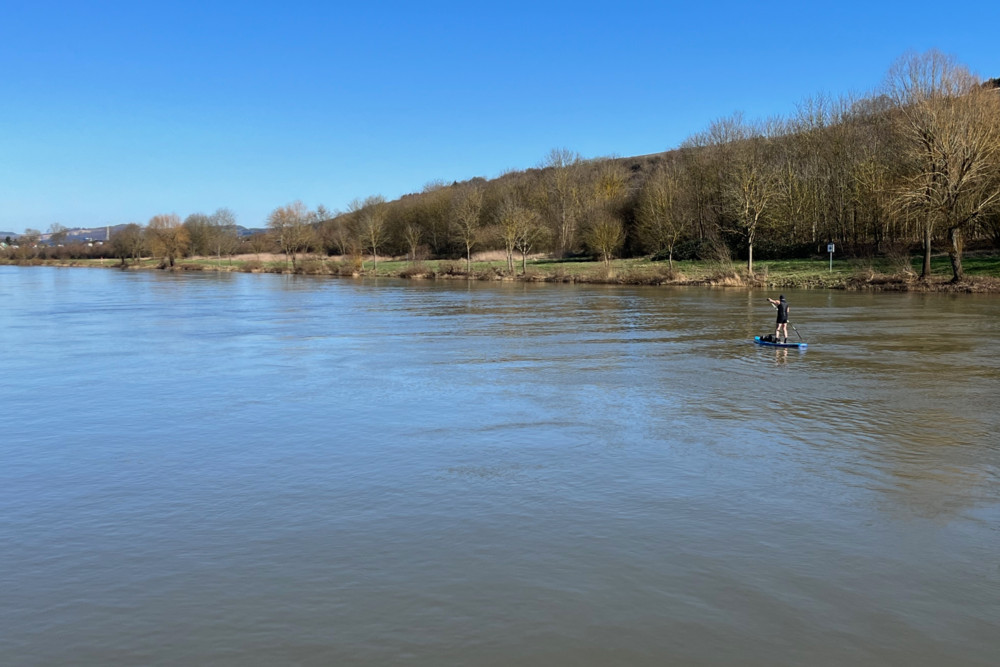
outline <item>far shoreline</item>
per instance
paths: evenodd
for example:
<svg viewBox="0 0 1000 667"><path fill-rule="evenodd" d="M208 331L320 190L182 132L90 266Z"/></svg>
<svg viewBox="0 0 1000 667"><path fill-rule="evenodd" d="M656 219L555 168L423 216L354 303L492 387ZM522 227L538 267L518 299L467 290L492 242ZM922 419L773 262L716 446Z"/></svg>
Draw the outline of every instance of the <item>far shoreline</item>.
<svg viewBox="0 0 1000 667"><path fill-rule="evenodd" d="M58 260L54 259L0 259L0 265L186 272L228 272L290 274L350 278L393 278L413 280L463 280L505 282L621 285L725 287L753 289L817 289L901 292L1000 294L1000 255L984 254L965 260L972 265L962 281L953 283L950 272L945 273L946 254L935 259L942 271L922 281L913 267L887 266L887 262L876 260L837 260L832 267L823 260L764 260L756 262L753 275L733 263L692 260L669 262L644 259L614 260L608 264L593 260L559 260L540 255L516 259L513 273L509 270L505 258L498 258L496 253L484 253L474 256L470 272L466 260L409 260L402 258L340 257L308 255L292 259L278 254L263 253L223 257L192 257L175 260L173 267L163 259L145 258L123 262L117 259Z"/></svg>

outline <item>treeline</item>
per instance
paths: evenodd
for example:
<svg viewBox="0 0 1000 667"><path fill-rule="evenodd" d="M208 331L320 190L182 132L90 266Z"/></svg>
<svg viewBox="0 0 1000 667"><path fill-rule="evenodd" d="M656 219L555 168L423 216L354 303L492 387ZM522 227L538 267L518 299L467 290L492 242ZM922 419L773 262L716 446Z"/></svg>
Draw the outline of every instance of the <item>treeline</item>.
<svg viewBox="0 0 1000 667"><path fill-rule="evenodd" d="M865 98L806 100L792 118L749 122L739 115L718 120L671 152L638 158L585 160L568 150L553 150L540 167L451 185L432 183L421 192L389 203L379 196L354 202L347 212L331 215L295 204L275 210L268 223L283 251L291 257L311 249L332 254L405 255L411 257L470 257L474 250L502 249L510 270L529 253L544 252L560 257L591 256L607 262L615 256L650 255L671 262L674 258L743 259L751 275L755 258L799 257L824 253L829 241L851 256L904 255L922 247L924 278L930 274L930 255L936 247L949 251L955 281L962 279L961 257L967 243L1000 246L1000 92L996 78L984 83L947 55L932 51L904 56L891 69L882 90Z"/></svg>
<svg viewBox="0 0 1000 667"><path fill-rule="evenodd" d="M804 257L825 252L827 242L837 243L838 252L856 256L901 255L923 249L923 278L930 275L930 256L935 249L948 250L954 280L962 280L962 254L969 243L1000 248L1000 80L981 81L949 56L934 51L904 56L890 69L883 89L866 97L806 100L792 117L750 122L738 114L715 121L674 151L635 158L584 159L567 149L553 150L538 168L510 172L491 180L479 178L460 183L430 183L423 191L389 202L379 195L351 203L347 211L308 210L300 201L275 209L267 219L268 233L239 238L232 214L224 208L211 215L155 216L145 228L131 224L111 237L110 251L124 261L151 253L168 265L188 254L225 256L240 252L281 251L294 266L303 253L373 257L388 256L470 259L479 250L503 250L510 273L531 253L546 253L558 257L593 257L609 263L613 257L646 255L669 262L690 258L745 262L747 274L753 275L755 259Z"/></svg>
<svg viewBox="0 0 1000 667"><path fill-rule="evenodd" d="M161 258L165 265L174 265L176 259L194 255L228 257L241 253L255 251L260 252L272 245L269 239L260 236L247 238L242 235L233 212L223 207L210 215L195 213L182 220L175 214L154 216L145 226L135 223L117 226L108 241L70 239L69 230L57 223L50 228L47 241L41 241L41 232L29 229L15 240L6 239L6 254L15 260L50 259L58 260L119 258L125 263L151 256Z"/></svg>

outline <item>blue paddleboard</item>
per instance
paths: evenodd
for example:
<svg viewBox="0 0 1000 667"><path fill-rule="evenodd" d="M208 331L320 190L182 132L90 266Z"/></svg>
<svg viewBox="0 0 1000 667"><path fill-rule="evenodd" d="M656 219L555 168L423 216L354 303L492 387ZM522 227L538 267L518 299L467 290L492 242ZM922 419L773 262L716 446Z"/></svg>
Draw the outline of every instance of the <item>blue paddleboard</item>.
<svg viewBox="0 0 1000 667"><path fill-rule="evenodd" d="M753 341L759 345L782 348L796 348L803 349L807 348L807 343L801 342L794 342L780 343L763 340L761 336L755 336Z"/></svg>

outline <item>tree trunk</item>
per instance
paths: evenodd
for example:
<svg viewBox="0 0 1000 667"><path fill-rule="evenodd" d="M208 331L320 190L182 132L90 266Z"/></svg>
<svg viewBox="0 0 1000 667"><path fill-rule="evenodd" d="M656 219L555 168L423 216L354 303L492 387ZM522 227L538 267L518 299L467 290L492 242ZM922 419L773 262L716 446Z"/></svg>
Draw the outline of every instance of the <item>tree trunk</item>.
<svg viewBox="0 0 1000 667"><path fill-rule="evenodd" d="M748 246L748 264L747 262L748 274L753 277L753 246L751 242Z"/></svg>
<svg viewBox="0 0 1000 667"><path fill-rule="evenodd" d="M949 229L949 238L951 242L951 247L949 251L949 255L953 272L953 276L952 283L960 283L964 277L962 265L962 246L961 231L960 227L953 227Z"/></svg>
<svg viewBox="0 0 1000 667"><path fill-rule="evenodd" d="M928 280L931 275L931 241L932 235L929 221L925 221L924 236L924 246L923 265L920 280Z"/></svg>

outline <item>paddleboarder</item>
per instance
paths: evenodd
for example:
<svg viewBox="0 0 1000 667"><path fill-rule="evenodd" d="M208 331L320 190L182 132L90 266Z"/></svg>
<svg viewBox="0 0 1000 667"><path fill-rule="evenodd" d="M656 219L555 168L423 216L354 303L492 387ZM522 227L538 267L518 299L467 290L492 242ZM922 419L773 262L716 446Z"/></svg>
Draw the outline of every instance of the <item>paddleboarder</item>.
<svg viewBox="0 0 1000 667"><path fill-rule="evenodd" d="M787 343L788 339L787 331L789 307L783 294L781 294L778 300L766 298L777 310L777 318L776 325L775 342L780 342ZM783 335L783 339L779 341L779 335Z"/></svg>

